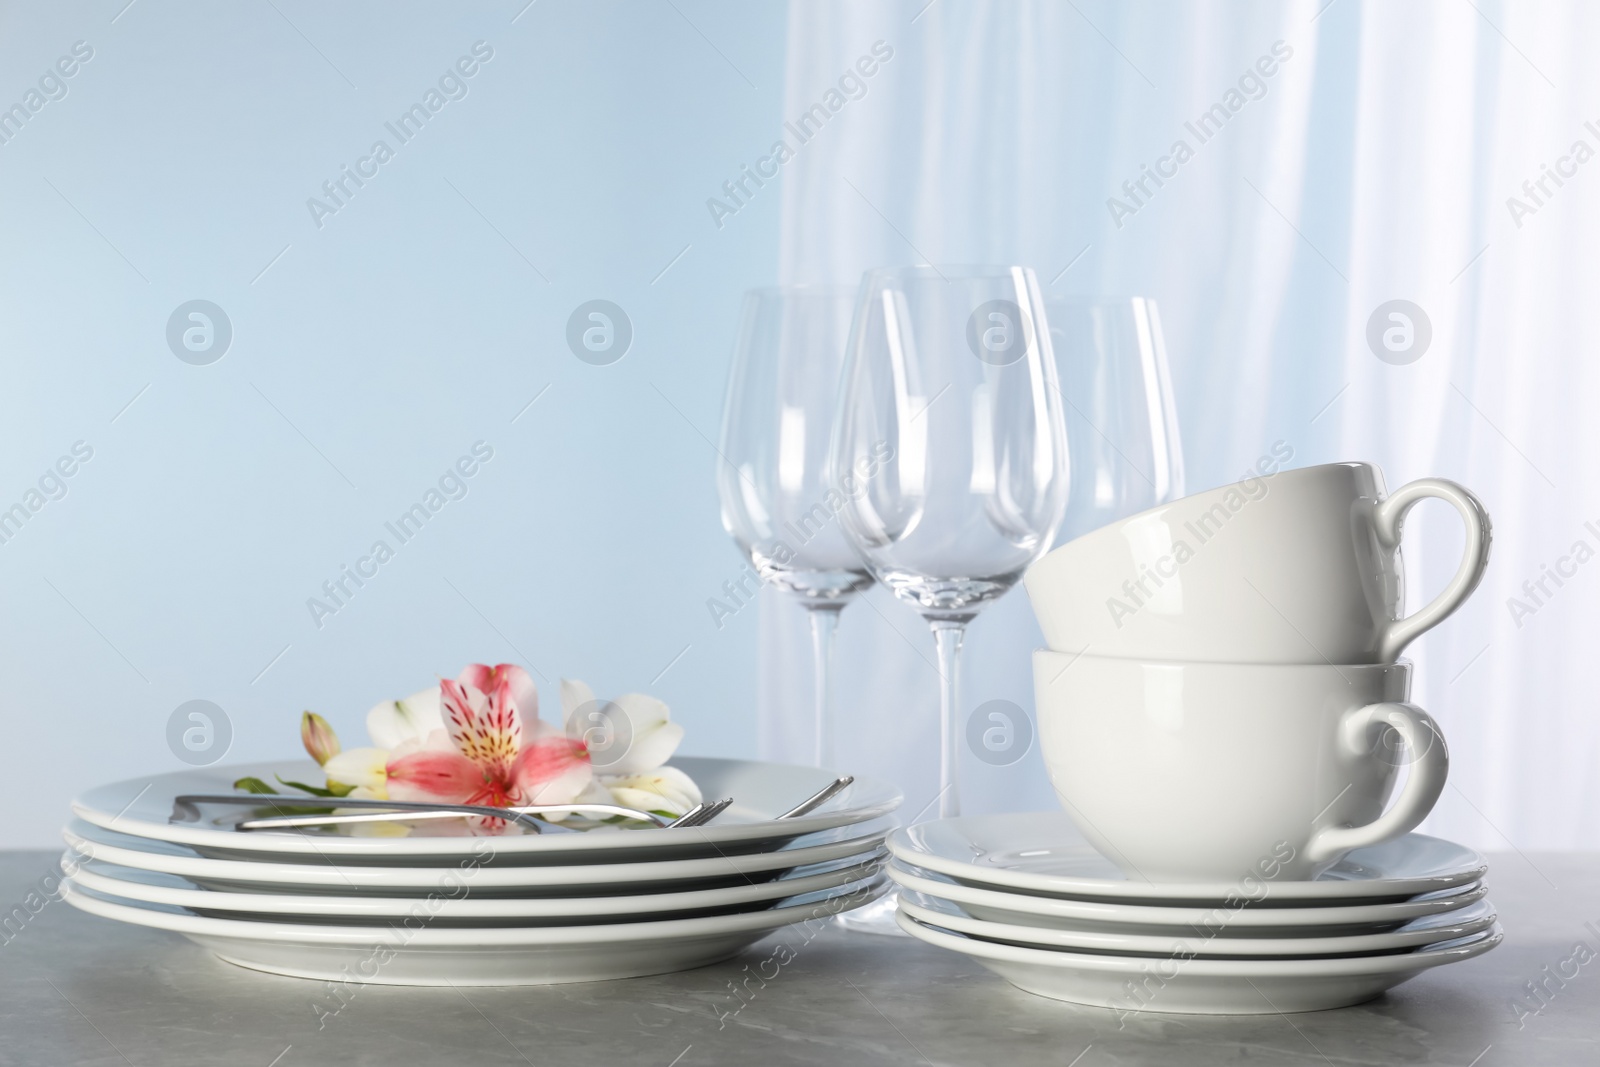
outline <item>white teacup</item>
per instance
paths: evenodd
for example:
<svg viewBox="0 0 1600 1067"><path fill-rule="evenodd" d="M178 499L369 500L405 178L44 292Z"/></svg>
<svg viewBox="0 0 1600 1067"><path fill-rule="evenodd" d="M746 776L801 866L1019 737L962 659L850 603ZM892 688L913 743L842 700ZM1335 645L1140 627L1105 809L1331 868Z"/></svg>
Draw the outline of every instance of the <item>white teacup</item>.
<svg viewBox="0 0 1600 1067"><path fill-rule="evenodd" d="M1411 830L1430 812L1446 781L1449 756L1442 736L1428 713L1408 703L1409 663L1352 666L1151 662L1040 651L1033 654L1039 741L1056 793L1080 830L1134 880L1189 881L1267 878L1310 879L1353 849L1382 842ZM1384 808L1402 764L1410 770L1394 804Z"/></svg>
<svg viewBox="0 0 1600 1067"><path fill-rule="evenodd" d="M1187 497L1096 530L1047 553L1024 575L1024 584L1051 650L1146 659L1270 663L1392 663L1409 642L1453 613L1478 585L1487 563L1491 537L1490 519L1478 499L1464 487L1443 479L1416 480L1385 496L1381 471L1367 463L1338 463L1284 471ZM1401 619L1403 579L1399 548L1403 519L1416 503L1433 496L1453 504L1466 523L1465 551L1458 570L1444 590L1422 609Z"/></svg>

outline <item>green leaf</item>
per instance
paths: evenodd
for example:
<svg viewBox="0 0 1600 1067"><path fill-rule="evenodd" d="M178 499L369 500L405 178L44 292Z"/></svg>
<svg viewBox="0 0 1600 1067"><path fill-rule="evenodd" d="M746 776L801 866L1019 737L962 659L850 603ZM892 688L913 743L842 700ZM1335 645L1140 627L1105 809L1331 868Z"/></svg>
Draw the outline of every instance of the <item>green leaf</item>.
<svg viewBox="0 0 1600 1067"><path fill-rule="evenodd" d="M296 815L320 815L333 813L336 809L329 807L314 807L298 805L281 804L268 807L254 809L254 816L259 817L285 816Z"/></svg>
<svg viewBox="0 0 1600 1067"><path fill-rule="evenodd" d="M234 789L249 793L258 794L276 795L277 791L259 778L246 776L236 780L233 784Z"/></svg>
<svg viewBox="0 0 1600 1067"><path fill-rule="evenodd" d="M315 796L336 798L345 796L354 790L354 786L330 782L328 787L318 787L283 779L277 775L279 782L287 786L298 789Z"/></svg>

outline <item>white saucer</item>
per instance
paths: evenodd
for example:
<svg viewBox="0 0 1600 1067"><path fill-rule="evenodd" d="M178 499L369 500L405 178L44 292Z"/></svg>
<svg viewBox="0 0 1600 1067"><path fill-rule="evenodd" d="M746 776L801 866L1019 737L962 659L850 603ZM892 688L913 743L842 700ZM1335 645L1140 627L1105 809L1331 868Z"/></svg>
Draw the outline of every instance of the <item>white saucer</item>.
<svg viewBox="0 0 1600 1067"><path fill-rule="evenodd" d="M136 778L91 789L72 802L72 813L89 824L135 836L183 844L209 855L244 858L266 854L337 858L341 863L402 862L420 866L432 861L448 863L467 858L482 840L494 841L496 862L565 862L560 857L597 851L627 852L617 860L689 858L771 849L798 836L884 817L900 805L901 792L885 782L860 778L816 813L778 822L773 819L839 777L834 771L750 760L678 757L669 762L691 776L707 798L732 797L736 803L692 836L679 830L599 828L584 833L550 832L538 835L512 831L489 838L472 835L463 820L432 823L404 838L351 836L346 828L311 831L236 831L231 826L254 811L246 807L200 806L202 822L174 821L174 798L186 794L234 793L233 781L249 775L277 785L277 777L319 785L324 780L320 768L310 760L215 766Z"/></svg>
<svg viewBox="0 0 1600 1067"><path fill-rule="evenodd" d="M1391 932L1341 937L1214 937L1138 935L1098 931L1062 930L991 922L970 917L953 904L917 894L900 893L897 907L917 921L984 940L1026 947L1156 957L1193 954L1198 958L1347 956L1397 952L1477 934L1491 927L1498 917L1487 899L1459 910L1422 918Z"/></svg>
<svg viewBox="0 0 1600 1067"><path fill-rule="evenodd" d="M556 925L582 923L633 922L708 913L765 908L783 898L833 889L878 874L882 859L833 866L830 870L723 888L639 895L477 899L464 890L456 897L441 896L434 904L416 897L344 896L220 892L205 889L177 876L79 860L69 851L62 864L75 882L83 888L131 902L179 907L223 918L251 917L274 921L336 921L351 924L383 924L412 915L430 914L430 926L478 925Z"/></svg>
<svg viewBox="0 0 1600 1067"><path fill-rule="evenodd" d="M1085 900L1217 903L1243 899L1316 902L1404 900L1417 895L1472 883L1484 876L1488 864L1478 852L1452 842L1413 833L1376 846L1355 850L1314 881L1279 882L1243 873L1235 883L1155 883L1129 880L1124 872L1086 840L1065 812L1053 811L936 820L901 829L889 840L889 848L900 860L978 887L1001 887L1049 896Z"/></svg>
<svg viewBox="0 0 1600 1067"><path fill-rule="evenodd" d="M958 904L968 915L992 922L1080 931L1084 930L1170 936L1186 930L1199 937L1252 937L1339 936L1390 931L1425 916L1454 911L1480 901L1488 890L1480 883L1399 902L1377 904L1365 903L1319 907L1218 906L1207 908L1055 899L999 890L974 888L907 871L897 859L887 866L890 877L906 889Z"/></svg>
<svg viewBox="0 0 1600 1067"><path fill-rule="evenodd" d="M442 929L399 925L385 928L257 922L207 917L157 906L135 906L107 900L65 879L61 884L64 900L78 909L105 918L180 933L230 963L274 973L341 983L405 985L522 985L598 981L684 970L724 960L777 929L803 922L790 941L807 940L832 915L870 902L886 890L882 876L831 892L798 897L779 908L721 916L594 926L459 928ZM328 995L328 1010L336 1010L341 1002Z"/></svg>
<svg viewBox="0 0 1600 1067"><path fill-rule="evenodd" d="M797 867L852 858L868 859L883 841L883 833L822 845L788 848L770 852L694 859L553 865L418 867L297 863L213 859L197 856L180 846L121 835L78 822L61 833L75 853L121 866L178 875L214 889L268 891L274 886L314 895L392 890L394 895L425 895L465 884L473 895L526 896L578 896L588 894L635 894L749 883L752 876L772 878Z"/></svg>
<svg viewBox="0 0 1600 1067"><path fill-rule="evenodd" d="M1428 969L1482 955L1503 941L1499 925L1473 937L1400 954L1324 959L1235 960L1093 955L994 943L936 930L900 913L896 920L907 933L927 943L969 955L1019 988L1038 996L1113 1009L1123 1017L1141 1012L1211 1014L1271 1014L1329 1009L1362 1003Z"/></svg>

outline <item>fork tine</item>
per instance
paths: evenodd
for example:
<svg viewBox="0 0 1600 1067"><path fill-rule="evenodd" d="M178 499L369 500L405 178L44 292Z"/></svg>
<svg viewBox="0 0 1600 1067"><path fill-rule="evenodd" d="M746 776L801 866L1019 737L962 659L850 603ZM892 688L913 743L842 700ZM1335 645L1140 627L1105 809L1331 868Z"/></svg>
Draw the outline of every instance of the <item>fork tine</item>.
<svg viewBox="0 0 1600 1067"><path fill-rule="evenodd" d="M717 801L707 806L700 814L692 825L697 826L703 826L717 817L733 803L733 799L729 797Z"/></svg>
<svg viewBox="0 0 1600 1067"><path fill-rule="evenodd" d="M667 828L694 825L692 820L699 816L705 809L704 803L698 803L667 824Z"/></svg>
<svg viewBox="0 0 1600 1067"><path fill-rule="evenodd" d="M689 815L677 825L688 827L696 827L701 825L717 812L720 801L699 804L699 810Z"/></svg>

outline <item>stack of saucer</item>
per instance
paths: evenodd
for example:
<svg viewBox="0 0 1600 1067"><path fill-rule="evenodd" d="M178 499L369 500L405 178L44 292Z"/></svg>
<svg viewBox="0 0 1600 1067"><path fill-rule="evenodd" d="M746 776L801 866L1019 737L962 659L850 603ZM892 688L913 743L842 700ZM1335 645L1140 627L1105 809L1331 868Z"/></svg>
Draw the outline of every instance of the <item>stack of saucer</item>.
<svg viewBox="0 0 1600 1067"><path fill-rule="evenodd" d="M1318 1010L1360 1003L1428 969L1483 954L1503 938L1482 880L1487 864L1471 849L1415 833L1353 851L1311 881L1274 880L1271 870L1230 882L1147 882L1131 877L1099 853L1063 813L1028 813L940 820L900 830L890 838L890 875L900 886L898 922L907 933L931 944L966 954L1026 991L1050 998L1112 1008L1120 1013L1157 1012L1247 1014Z"/></svg>
<svg viewBox="0 0 1600 1067"><path fill-rule="evenodd" d="M828 770L737 760L679 758L672 761L709 794L735 799L713 824L690 827L562 829L486 836L462 819L430 823L427 833L408 833L393 823L380 824L391 836L356 836L346 829L240 830L249 809L179 803L180 796L228 793L237 778L307 780L316 770L307 762L207 768L126 781L91 790L74 802L63 864L67 902L91 914L182 934L231 963L275 973L344 982L400 984L536 984L601 980L681 970L725 959L776 930L810 920L812 930L828 917L872 902L885 891L883 841L901 794L889 785L859 779L809 815L777 818L835 780Z"/></svg>

